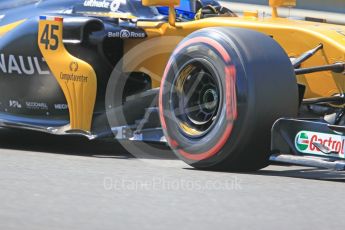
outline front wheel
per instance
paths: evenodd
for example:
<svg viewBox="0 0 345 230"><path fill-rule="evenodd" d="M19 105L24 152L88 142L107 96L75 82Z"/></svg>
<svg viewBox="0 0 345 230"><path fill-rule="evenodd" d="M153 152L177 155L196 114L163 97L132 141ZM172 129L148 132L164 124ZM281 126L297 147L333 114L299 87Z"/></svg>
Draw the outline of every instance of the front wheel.
<svg viewBox="0 0 345 230"><path fill-rule="evenodd" d="M231 28L207 28L192 33L179 44L168 62L161 85L159 101L160 119L165 136L170 146L178 156L187 163L197 168L215 170L256 170L266 166L268 162L270 142L270 130L274 121L283 116L296 116L298 108L298 92L294 70L288 57L282 48L271 38L261 33L245 29Z"/></svg>

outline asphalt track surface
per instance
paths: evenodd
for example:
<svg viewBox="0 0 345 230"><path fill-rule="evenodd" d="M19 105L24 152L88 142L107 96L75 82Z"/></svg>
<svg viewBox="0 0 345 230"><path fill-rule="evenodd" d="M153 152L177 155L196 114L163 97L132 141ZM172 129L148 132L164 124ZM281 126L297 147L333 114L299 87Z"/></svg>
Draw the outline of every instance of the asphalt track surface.
<svg viewBox="0 0 345 230"><path fill-rule="evenodd" d="M345 222L345 173L294 166L270 166L256 173L232 173L197 171L171 156L166 159L137 159L132 156L117 143L90 142L82 138L68 137L60 137L21 131L11 131L0 129L0 230L19 229L50 229L168 229L343 229Z"/></svg>

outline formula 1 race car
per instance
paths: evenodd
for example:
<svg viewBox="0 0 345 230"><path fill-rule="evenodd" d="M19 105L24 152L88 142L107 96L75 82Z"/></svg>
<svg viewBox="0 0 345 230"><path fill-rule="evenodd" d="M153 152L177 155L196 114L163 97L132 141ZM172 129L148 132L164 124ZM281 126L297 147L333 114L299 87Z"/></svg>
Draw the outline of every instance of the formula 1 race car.
<svg viewBox="0 0 345 230"><path fill-rule="evenodd" d="M167 143L180 159L197 168L211 170L257 170L268 165L269 160L344 170L345 134L345 63L345 26L315 22L298 21L279 17L278 8L295 6L296 0L270 0L272 16L259 17L258 12L244 11L239 17L229 9L193 0L149 0L51 0L3 0L0 4L0 127L28 129L60 135L81 135L93 139L108 139L129 140L135 145L140 141L145 143L160 142ZM158 6L167 7L167 15Z"/></svg>

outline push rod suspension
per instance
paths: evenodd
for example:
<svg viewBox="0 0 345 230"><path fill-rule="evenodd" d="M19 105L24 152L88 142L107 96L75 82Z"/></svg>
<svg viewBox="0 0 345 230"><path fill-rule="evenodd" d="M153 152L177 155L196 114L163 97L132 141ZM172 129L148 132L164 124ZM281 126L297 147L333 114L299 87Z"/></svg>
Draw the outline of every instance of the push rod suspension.
<svg viewBox="0 0 345 230"><path fill-rule="evenodd" d="M307 60L315 54L315 53L323 48L323 44L319 44L318 46L313 49L310 50L304 53L293 61L292 63L294 67L294 68L298 68L303 62Z"/></svg>
<svg viewBox="0 0 345 230"><path fill-rule="evenodd" d="M307 68L295 69L295 74L297 75L308 74L316 72L328 71L332 71L336 73L341 73L345 71L345 64L343 63L335 63L335 64L320 66Z"/></svg>

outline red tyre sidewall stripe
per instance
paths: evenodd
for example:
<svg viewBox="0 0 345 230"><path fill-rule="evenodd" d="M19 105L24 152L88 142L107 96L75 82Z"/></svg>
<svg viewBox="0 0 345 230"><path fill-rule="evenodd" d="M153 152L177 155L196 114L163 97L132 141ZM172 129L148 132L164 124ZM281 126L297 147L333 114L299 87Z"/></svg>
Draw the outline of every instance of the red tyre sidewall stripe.
<svg viewBox="0 0 345 230"><path fill-rule="evenodd" d="M163 99L163 88L166 80L167 74L172 62L172 59L170 59L165 69L163 77L161 83L159 94L159 114L162 128L165 130L167 129L166 122L164 116L162 103ZM166 138L167 140L169 139L167 138Z"/></svg>
<svg viewBox="0 0 345 230"><path fill-rule="evenodd" d="M231 60L230 56L226 50L221 44L214 40L210 38L204 37L195 37L185 42L174 51L173 56L180 51L187 46L197 43L204 43L209 45L218 51L227 65L225 68L226 99L226 113L227 125L224 133L217 143L210 149L205 152L195 154L189 153L179 148L177 151L184 157L191 160L203 160L211 157L218 153L222 148L225 144L230 136L233 129L233 123L237 116L237 107L236 84L236 70L234 65L230 64ZM163 102L163 86L165 83L167 75L172 63L173 57L169 61L166 67L162 81L160 90L159 99L159 105L160 117L162 128L166 131L164 135L167 135L167 127L166 122L164 117ZM166 138L170 146L174 148L178 143L170 137L166 136Z"/></svg>
<svg viewBox="0 0 345 230"><path fill-rule="evenodd" d="M177 150L181 155L188 159L198 161L206 159L211 157L218 153L222 148L228 139L232 131L233 127L233 125L228 124L224 133L220 139L217 143L217 144L207 151L202 153L194 154L188 153L181 149Z"/></svg>

